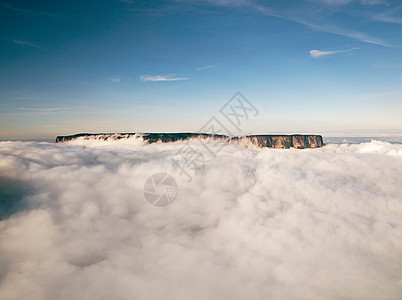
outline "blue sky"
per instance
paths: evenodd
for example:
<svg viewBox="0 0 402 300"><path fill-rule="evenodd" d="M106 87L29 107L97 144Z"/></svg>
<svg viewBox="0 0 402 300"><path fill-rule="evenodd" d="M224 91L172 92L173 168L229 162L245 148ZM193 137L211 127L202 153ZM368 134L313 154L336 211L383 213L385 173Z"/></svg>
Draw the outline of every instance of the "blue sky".
<svg viewBox="0 0 402 300"><path fill-rule="evenodd" d="M333 0L279 1L238 0L184 1L133 1L94 1L0 1L0 139L52 138L57 135L81 132L115 132L196 131L204 125L236 91L241 91L259 110L259 116L245 124L243 133L321 133L325 135L345 135L398 134L402 132L402 2L386 0Z"/></svg>

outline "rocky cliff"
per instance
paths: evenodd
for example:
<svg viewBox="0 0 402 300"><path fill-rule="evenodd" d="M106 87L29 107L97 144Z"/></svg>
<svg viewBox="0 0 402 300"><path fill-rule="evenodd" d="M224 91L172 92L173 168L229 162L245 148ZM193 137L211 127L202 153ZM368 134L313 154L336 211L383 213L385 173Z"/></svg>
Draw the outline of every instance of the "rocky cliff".
<svg viewBox="0 0 402 300"><path fill-rule="evenodd" d="M248 139L252 142L251 143L260 147L277 148L295 148L299 149L310 148L318 148L324 146L323 139L321 135L252 135L244 137Z"/></svg>
<svg viewBox="0 0 402 300"><path fill-rule="evenodd" d="M240 137L230 137L223 135L215 135L203 133L146 133L142 134L132 133L99 133L95 134L83 133L65 136L58 136L56 139L56 143L70 141L78 138L104 140L115 140L124 139L132 137L140 137L149 144L159 142L166 143L171 142L182 141L190 139L204 139L211 138L217 140L222 140L234 143L249 143L262 148L295 148L299 149L310 148L318 148L324 146L323 139L321 135L252 135Z"/></svg>

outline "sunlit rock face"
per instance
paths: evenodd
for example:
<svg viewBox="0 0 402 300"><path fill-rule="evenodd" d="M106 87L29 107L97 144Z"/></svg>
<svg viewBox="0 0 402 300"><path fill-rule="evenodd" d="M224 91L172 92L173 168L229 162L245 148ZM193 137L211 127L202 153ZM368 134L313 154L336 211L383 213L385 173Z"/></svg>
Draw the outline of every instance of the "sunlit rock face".
<svg viewBox="0 0 402 300"><path fill-rule="evenodd" d="M203 133L146 133L142 134L136 133L102 133L94 134L83 133L67 136L59 136L56 138L56 142L63 142L73 140L78 138L102 140L115 140L131 138L141 138L148 144L160 142L165 143L188 140L191 139L212 139L225 141L235 143L250 143L261 148L283 148L281 149L294 148L300 149L309 148L318 148L324 146L322 135L252 135L240 137L230 137L223 135L215 135Z"/></svg>
<svg viewBox="0 0 402 300"><path fill-rule="evenodd" d="M249 139L253 144L263 148L263 147L274 148L295 148L299 149L310 148L318 148L324 146L323 139L321 135L255 135L245 137Z"/></svg>

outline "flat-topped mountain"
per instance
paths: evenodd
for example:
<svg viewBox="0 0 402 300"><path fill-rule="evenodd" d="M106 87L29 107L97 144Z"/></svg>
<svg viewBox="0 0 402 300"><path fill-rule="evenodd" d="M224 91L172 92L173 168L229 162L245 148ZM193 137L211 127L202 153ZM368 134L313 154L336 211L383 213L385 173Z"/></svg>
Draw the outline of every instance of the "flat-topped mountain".
<svg viewBox="0 0 402 300"><path fill-rule="evenodd" d="M74 140L80 138L85 139L108 140L117 140L135 137L140 137L148 144L159 142L165 143L188 140L191 139L211 139L236 143L249 142L254 145L263 148L295 148L299 149L310 148L318 148L324 146L322 135L301 135L297 134L289 135L251 135L239 137L231 137L224 135L215 135L204 133L97 133L95 134L85 133L76 134L67 136L58 136L56 139L56 143Z"/></svg>

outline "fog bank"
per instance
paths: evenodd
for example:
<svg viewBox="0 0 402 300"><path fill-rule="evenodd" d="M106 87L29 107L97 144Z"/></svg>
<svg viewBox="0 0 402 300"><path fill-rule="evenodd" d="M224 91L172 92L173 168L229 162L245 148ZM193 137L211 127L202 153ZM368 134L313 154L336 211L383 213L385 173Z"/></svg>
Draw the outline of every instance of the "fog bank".
<svg viewBox="0 0 402 300"><path fill-rule="evenodd" d="M0 250L0 299L254 299L398 299L402 293L402 145L375 141L359 144L332 144L320 149L286 150L245 148L237 145L208 144L209 149L194 140L189 145L208 158L204 168L199 168L190 181L171 163L187 143L145 145L139 138L116 141L78 140L61 144L26 142L0 142ZM161 171L174 176L179 189L176 201L163 209L152 206L144 199L143 186L148 177Z"/></svg>

